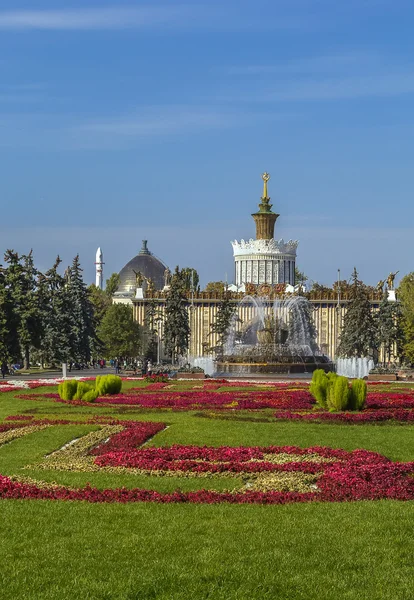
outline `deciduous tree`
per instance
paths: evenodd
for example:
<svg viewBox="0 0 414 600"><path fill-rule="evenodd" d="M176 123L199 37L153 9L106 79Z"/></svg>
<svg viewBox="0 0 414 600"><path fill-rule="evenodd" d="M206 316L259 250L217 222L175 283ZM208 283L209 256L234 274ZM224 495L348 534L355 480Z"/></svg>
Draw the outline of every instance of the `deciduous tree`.
<svg viewBox="0 0 414 600"><path fill-rule="evenodd" d="M119 287L120 281L120 277L118 273L113 273L106 281L105 292L109 297L113 296L118 289Z"/></svg>
<svg viewBox="0 0 414 600"><path fill-rule="evenodd" d="M398 288L397 293L399 299L401 303L403 339L402 350L402 359L414 364L414 271L403 277Z"/></svg>
<svg viewBox="0 0 414 600"><path fill-rule="evenodd" d="M106 356L135 358L141 354L142 334L142 327L134 321L132 307L122 304L112 304L106 312L98 329L98 336L104 345Z"/></svg>

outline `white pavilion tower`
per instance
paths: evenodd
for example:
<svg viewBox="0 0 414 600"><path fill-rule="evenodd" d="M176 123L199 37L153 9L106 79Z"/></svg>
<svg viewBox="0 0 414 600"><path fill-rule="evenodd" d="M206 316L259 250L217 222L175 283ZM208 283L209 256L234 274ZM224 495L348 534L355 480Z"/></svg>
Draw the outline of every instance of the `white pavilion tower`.
<svg viewBox="0 0 414 600"><path fill-rule="evenodd" d="M262 177L264 183L263 194L258 212L252 214L256 224L256 239L236 241L232 242L235 265L235 289L242 289L246 283L258 285L263 284L273 285L280 284L286 284L295 285L295 267L298 242L291 240L286 242L282 239L278 241L274 239L274 231L275 223L279 215L273 212L267 190L267 183L271 176L265 172Z"/></svg>

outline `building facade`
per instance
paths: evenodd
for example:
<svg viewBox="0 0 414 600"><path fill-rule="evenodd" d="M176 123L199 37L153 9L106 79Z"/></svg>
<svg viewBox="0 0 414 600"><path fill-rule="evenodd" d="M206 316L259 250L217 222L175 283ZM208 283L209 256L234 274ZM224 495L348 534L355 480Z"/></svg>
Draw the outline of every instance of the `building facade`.
<svg viewBox="0 0 414 600"><path fill-rule="evenodd" d="M236 313L239 319L236 326L240 331L253 319L255 308L253 303L240 302L246 294L234 292L226 292L222 295L200 292L195 294L188 294L188 300L187 307L191 332L189 346L189 355L193 357L206 356L211 354L211 349L217 345L218 335L212 332L211 326L215 322L218 309L223 296L227 293L236 309ZM323 354L335 359L341 328L349 299L345 294L339 301L332 290L332 295L308 294L309 300L313 309L313 317L317 333L317 342ZM165 317L165 311L166 291L156 291L142 299L133 299L134 319L144 325L146 314L149 309L153 310L155 302L159 318L157 329L160 340L161 356L163 356L162 346L163 328ZM272 288L270 298L267 294L263 299L270 315L274 300L278 294L284 295L280 285ZM371 302L374 309L378 308L381 298L380 293L372 293ZM260 293L260 289L255 290L249 289L253 296L255 291Z"/></svg>
<svg viewBox="0 0 414 600"><path fill-rule="evenodd" d="M262 174L263 192L258 212L252 214L256 227L256 239L236 241L232 242L235 267L235 282L221 293L203 292L188 292L187 306L191 331L189 349L189 355L193 357L206 356L217 343L217 335L211 331L225 293L234 304L239 320L237 326L241 331L254 317L254 303L240 301L247 296L259 296L270 314L275 299L290 294L303 294L301 287L295 287L295 269L298 241L274 240L274 229L278 214L273 212L267 188L270 176L266 173ZM112 301L132 305L135 320L142 325L147 322L149 313L156 311L159 352L163 358L162 336L165 319L165 307L171 273L164 263L150 252L144 239L142 249L120 272L120 286ZM317 333L317 342L322 353L335 359L342 324L348 301L346 294L339 298L332 289L321 293L306 294L313 308L313 317ZM374 290L370 299L374 308L378 307L383 293Z"/></svg>

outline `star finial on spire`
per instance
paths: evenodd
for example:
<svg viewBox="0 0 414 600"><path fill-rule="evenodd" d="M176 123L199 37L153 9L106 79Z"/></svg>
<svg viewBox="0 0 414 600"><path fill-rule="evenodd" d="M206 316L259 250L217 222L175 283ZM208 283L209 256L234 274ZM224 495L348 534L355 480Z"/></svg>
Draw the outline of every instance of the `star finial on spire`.
<svg viewBox="0 0 414 600"><path fill-rule="evenodd" d="M269 181L270 177L269 173L265 172L262 174L262 178L264 183L263 191L263 195L262 199L268 199L267 182Z"/></svg>

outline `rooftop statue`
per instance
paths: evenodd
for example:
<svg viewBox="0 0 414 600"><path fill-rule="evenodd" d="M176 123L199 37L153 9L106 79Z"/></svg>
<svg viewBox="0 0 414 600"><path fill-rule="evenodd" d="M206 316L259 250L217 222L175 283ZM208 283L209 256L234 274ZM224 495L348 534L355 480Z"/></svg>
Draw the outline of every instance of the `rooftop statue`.
<svg viewBox="0 0 414 600"><path fill-rule="evenodd" d="M170 285L171 279L171 272L169 268L167 267L164 272L164 285L165 287L169 285Z"/></svg>
<svg viewBox="0 0 414 600"><path fill-rule="evenodd" d="M142 288L144 277L140 271L136 272L138 271L133 270L135 274L136 280L136 287L138 288Z"/></svg>
<svg viewBox="0 0 414 600"><path fill-rule="evenodd" d="M400 272L398 271L394 273L390 273L387 279L387 285L389 290L393 290L394 288L394 282L396 275Z"/></svg>
<svg viewBox="0 0 414 600"><path fill-rule="evenodd" d="M148 292L152 292L155 291L155 286L154 281L150 278L145 278L145 279L147 283L147 290Z"/></svg>

